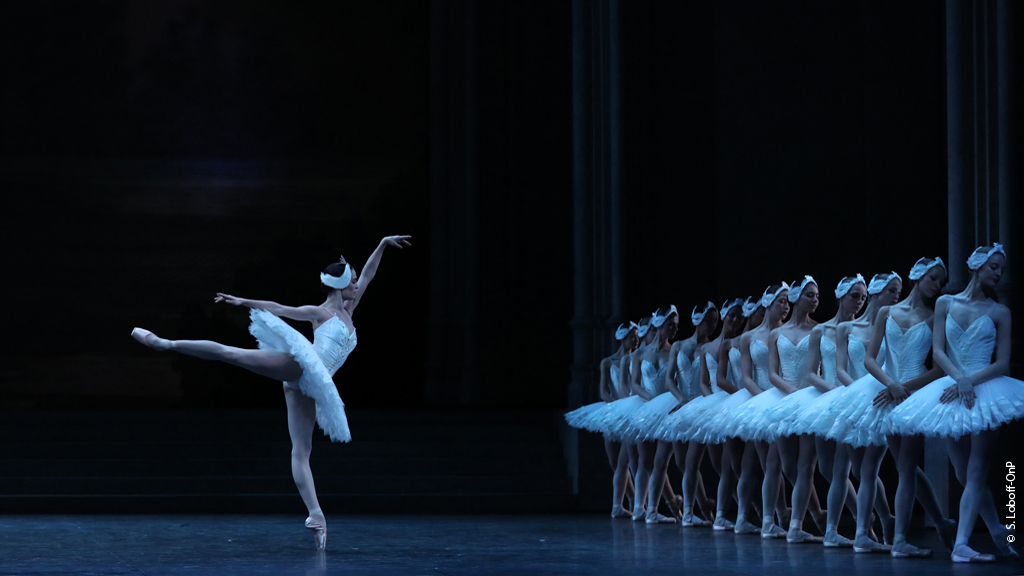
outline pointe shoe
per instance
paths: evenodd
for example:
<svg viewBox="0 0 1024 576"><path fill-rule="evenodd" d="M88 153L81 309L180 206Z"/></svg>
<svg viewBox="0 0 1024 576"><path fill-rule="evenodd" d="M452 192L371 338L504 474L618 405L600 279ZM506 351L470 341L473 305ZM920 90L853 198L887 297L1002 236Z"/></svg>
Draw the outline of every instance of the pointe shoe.
<svg viewBox="0 0 1024 576"><path fill-rule="evenodd" d="M622 507L618 506L613 508L613 510L611 513L611 518L616 519L622 519L631 517L631 513Z"/></svg>
<svg viewBox="0 0 1024 576"><path fill-rule="evenodd" d="M757 526L745 520L742 520L735 525L733 529L735 534L759 534L761 531Z"/></svg>
<svg viewBox="0 0 1024 576"><path fill-rule="evenodd" d="M677 522L675 518L665 516L659 513L647 514L645 517L645 524L673 524Z"/></svg>
<svg viewBox="0 0 1024 576"><path fill-rule="evenodd" d="M814 536L804 531L797 529L791 529L786 536L787 543L821 543L824 539L818 536Z"/></svg>
<svg viewBox="0 0 1024 576"><path fill-rule="evenodd" d="M684 527L703 527L710 526L712 523L709 521L701 519L690 514L684 514L681 524Z"/></svg>
<svg viewBox="0 0 1024 576"><path fill-rule="evenodd" d="M142 328L134 327L131 336L139 342L146 346L158 351L165 351L171 348L171 342L167 340L158 337L150 331Z"/></svg>
<svg viewBox="0 0 1024 576"><path fill-rule="evenodd" d="M852 548L854 545L854 541L844 537L835 532L827 532L822 542L824 547L829 548Z"/></svg>
<svg viewBox="0 0 1024 576"><path fill-rule="evenodd" d="M762 539L779 539L787 537L787 533L780 527L774 524L769 527L762 527L760 532Z"/></svg>
<svg viewBox="0 0 1024 576"><path fill-rule="evenodd" d="M646 515L646 511L644 508L640 508L634 507L631 518L633 522L638 522L645 519Z"/></svg>
<svg viewBox="0 0 1024 576"><path fill-rule="evenodd" d="M735 529L735 524L729 521L722 515L717 515L715 520L712 525L713 530L718 531L722 531L731 530Z"/></svg>
<svg viewBox="0 0 1024 576"><path fill-rule="evenodd" d="M890 555L895 558L923 558L930 557L933 552L929 549L916 547L906 542L901 542L901 543L893 545L890 551Z"/></svg>
<svg viewBox="0 0 1024 576"><path fill-rule="evenodd" d="M312 530L315 544L317 550L325 550L326 540L326 524L325 519L315 519L311 516L306 519L304 524L306 528Z"/></svg>
<svg viewBox="0 0 1024 576"><path fill-rule="evenodd" d="M995 556L991 554L985 554L979 553L966 546L958 547L960 552L959 554L955 551L951 553L951 558L953 562L960 563L990 563L995 561Z"/></svg>
<svg viewBox="0 0 1024 576"><path fill-rule="evenodd" d="M854 540L853 549L855 553L887 553L891 552L892 545L882 544L868 538Z"/></svg>

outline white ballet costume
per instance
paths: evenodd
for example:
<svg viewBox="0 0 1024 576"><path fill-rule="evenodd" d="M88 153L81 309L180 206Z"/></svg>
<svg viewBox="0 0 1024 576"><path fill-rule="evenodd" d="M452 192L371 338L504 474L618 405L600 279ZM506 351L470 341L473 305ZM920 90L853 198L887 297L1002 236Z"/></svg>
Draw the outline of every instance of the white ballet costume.
<svg viewBox="0 0 1024 576"><path fill-rule="evenodd" d="M632 394L632 390L627 386L627 390L623 391L626 395L618 400L608 404L606 409L594 415L594 427L605 433L606 438L612 441L620 442L634 440L625 434L631 424L631 414L646 404L645 400L638 395ZM627 361L630 372L629 378L633 377L632 353ZM642 350L635 352L642 354Z"/></svg>
<svg viewBox="0 0 1024 576"><path fill-rule="evenodd" d="M665 381L669 367L667 361L658 369L652 363L644 359L641 363L641 379L643 388L653 397L629 415L629 425L622 433L624 438L628 438L637 442L649 441L658 439L655 435L661 423L679 403L674 395L666 390Z"/></svg>
<svg viewBox="0 0 1024 576"><path fill-rule="evenodd" d="M827 437L834 425L838 412L844 408L846 401L842 399L851 388L838 382L838 377L828 369L826 350L823 338L822 355L822 362L824 378L831 383L838 384L835 389L825 393L814 404L804 411L804 418L806 429L809 433ZM847 371L854 380L851 385L867 374L864 362L866 355L866 348L863 342L849 333L847 343L848 360ZM879 356L884 362L885 350L884 339ZM835 362L834 351L831 362ZM831 374L835 380L829 380Z"/></svg>
<svg viewBox="0 0 1024 576"><path fill-rule="evenodd" d="M893 433L903 435L922 434L926 436L956 438L994 429L1013 420L1024 418L1024 382L1007 376L998 376L974 386L975 404L969 410L960 399L944 404L939 401L945 389L957 384L951 376L944 376L921 388L893 410L890 416L890 425ZM964 375L972 375L990 366L996 344L996 326L989 315L980 316L965 331L947 314L945 326L947 356Z"/></svg>
<svg viewBox="0 0 1024 576"><path fill-rule="evenodd" d="M738 388L737 392L730 394L725 401L709 410L704 417L695 423L696 429L690 433L691 440L706 444L718 444L736 436L735 427L730 420L734 413L745 403L755 397L743 386L742 373L741 354L738 348L733 347L729 352L729 362L727 370L727 379Z"/></svg>
<svg viewBox="0 0 1024 576"><path fill-rule="evenodd" d="M837 347L835 341L822 333L819 345L821 361L821 378L835 388L823 393L812 386L807 387L814 389L813 400L801 408L799 412L779 423L779 429L788 434L823 434L814 426L821 420L823 415L827 415L827 408L845 393L846 387L839 384L837 372L836 359Z"/></svg>
<svg viewBox="0 0 1024 576"><path fill-rule="evenodd" d="M315 401L317 422L321 428L333 441L348 442L351 438L343 402L333 381L333 376L344 363L357 344L356 332L335 316L320 325L314 332L314 339L312 344L300 333L275 315L264 310L251 309L249 332L257 339L260 349L271 349L290 354L302 368L303 374L297 381L285 382L286 386L298 390Z"/></svg>
<svg viewBox="0 0 1024 576"><path fill-rule="evenodd" d="M826 437L858 448L870 445L887 446L886 436L891 433L889 416L893 409L892 403L880 409L873 405L875 397L887 387L868 374L850 385L842 403L838 408L834 424ZM897 383L904 383L924 373L926 369L924 363L932 345L932 331L925 321L916 324L905 331L889 316L885 324L884 372Z"/></svg>
<svg viewBox="0 0 1024 576"><path fill-rule="evenodd" d="M714 414L713 410L727 400L731 395L720 388L717 383L717 375L718 365L716 359L708 352L705 357L712 394L698 397L679 410L676 414L681 413L675 425L676 431L674 437L675 441L686 442L695 440L699 442L703 442L704 436L698 439L696 436L702 425L707 419L709 414ZM699 361L697 367L697 372L694 378L699 388Z"/></svg>
<svg viewBox="0 0 1024 576"><path fill-rule="evenodd" d="M820 391L809 385L805 386L799 380L799 371L808 354L810 334L806 335L795 345L781 333L777 341L777 346L780 363L780 376L795 388L794 392L787 394L767 412L766 417L770 422L768 435L771 440L780 437L798 433L793 428L801 411L812 403L821 395Z"/></svg>
<svg viewBox="0 0 1024 576"><path fill-rule="evenodd" d="M602 433L605 432L601 425L602 421L602 414L608 410L611 402L601 401L586 405L565 414L565 418L569 426L579 429ZM609 368L613 395L619 378L620 372L618 365L613 363Z"/></svg>
<svg viewBox="0 0 1024 576"><path fill-rule="evenodd" d="M758 339L754 339L750 344L750 354L753 365L755 377L758 385L763 391L738 407L722 424L727 427L733 427L733 435L747 441L769 441L773 439L770 428L772 422L768 417L769 410L784 398L784 394L769 381L769 350L766 343Z"/></svg>
<svg viewBox="0 0 1024 576"><path fill-rule="evenodd" d="M677 367L676 378L676 387L686 400L681 408L665 416L658 425L651 433L652 438L670 442L675 441L680 420L688 406L700 397L699 382L696 382L699 359L692 360L680 349L675 358ZM669 409L670 411L679 405L678 401Z"/></svg>

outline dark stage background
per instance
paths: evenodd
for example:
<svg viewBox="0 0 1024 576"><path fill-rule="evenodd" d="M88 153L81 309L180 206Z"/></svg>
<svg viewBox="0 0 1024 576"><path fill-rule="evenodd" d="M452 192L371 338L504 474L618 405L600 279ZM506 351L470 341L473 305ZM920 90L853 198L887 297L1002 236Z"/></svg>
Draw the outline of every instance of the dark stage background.
<svg viewBox="0 0 1024 576"><path fill-rule="evenodd" d="M699 302L759 294L767 284L814 274L825 296L815 318L824 321L836 312L830 289L844 275L895 270L905 277L917 257L949 255L948 6L933 1L820 3L670 2L666 0L353 2L111 0L86 3L40 1L7 6L0 21L0 169L4 328L0 333L0 407L280 407L279 387L235 368L150 352L128 337L136 324L171 338L205 338L250 347L245 310L213 305L215 291L297 305L321 301L316 272L340 254L361 265L383 235L412 234L413 249L386 252L377 278L355 317L361 343L337 377L342 397L352 407L452 406L554 409L596 400L596 358L612 351L609 328L674 302L684 313ZM987 225L962 242L971 246L1010 233ZM998 117L1010 134L1020 134L1020 116ZM589 189L613 187L612 203ZM1010 243L1009 287L1018 244Z"/></svg>

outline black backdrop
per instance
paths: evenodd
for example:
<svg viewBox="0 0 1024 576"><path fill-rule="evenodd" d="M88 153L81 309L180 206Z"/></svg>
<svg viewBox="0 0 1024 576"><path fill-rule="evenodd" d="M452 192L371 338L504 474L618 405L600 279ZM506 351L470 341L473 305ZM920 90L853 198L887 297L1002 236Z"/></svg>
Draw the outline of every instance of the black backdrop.
<svg viewBox="0 0 1024 576"><path fill-rule="evenodd" d="M0 393L8 401L174 402L180 385L185 403L279 403L278 391L239 371L184 359L157 358L126 336L136 324L176 337L206 337L249 346L244 312L212 305L215 290L299 304L319 299L316 271L340 252L360 263L384 233L413 233L414 249L389 253L356 319L362 343L345 369L346 400L367 404L421 404L429 280L430 9L446 2L140 2L112 1L92 3L35 2L8 8L1 22L0 155L5 318L0 344ZM772 4L740 2L689 3L645 0L622 3L625 301L633 318L671 302L686 310L698 302L759 293L769 283L813 273L826 294L842 275L907 269L920 256L946 254L946 194L943 7L930 1ZM572 263L571 16L569 2L478 2L475 13L478 202L481 260L478 335L482 345L482 403L562 407L569 375ZM826 297L816 317L827 320L835 305Z"/></svg>

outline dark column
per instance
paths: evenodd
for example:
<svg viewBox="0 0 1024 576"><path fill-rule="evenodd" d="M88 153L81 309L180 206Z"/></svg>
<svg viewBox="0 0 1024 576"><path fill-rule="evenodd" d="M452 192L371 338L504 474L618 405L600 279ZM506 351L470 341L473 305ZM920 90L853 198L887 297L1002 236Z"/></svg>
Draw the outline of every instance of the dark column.
<svg viewBox="0 0 1024 576"><path fill-rule="evenodd" d="M476 119L474 80L474 0L453 1L433 0L431 4L431 130L430 155L431 201L431 308L429 322L429 350L425 399L428 404L472 404L477 393L479 374L476 349L477 282L476 257L476 161L475 157Z"/></svg>
<svg viewBox="0 0 1024 576"><path fill-rule="evenodd" d="M598 400L599 361L607 354L613 331L622 317L621 205L621 193L619 5L617 0L574 0L572 6L573 54L574 270L574 316L572 321L574 353L568 406L575 407ZM579 470L588 468L577 434L569 431L566 444L571 468L581 495L587 491Z"/></svg>
<svg viewBox="0 0 1024 576"><path fill-rule="evenodd" d="M1013 218L1014 182L1013 146L1016 127L1010 105L1014 83L1011 60L1013 40L1012 2L1004 0L946 1L947 122L948 138L948 248L950 280L948 291L958 291L965 287L970 277L965 261L976 246L993 242L1003 242L1011 258L1018 250ZM931 441L926 445L925 470L934 483L940 503L948 514L948 461L942 441ZM1007 268L999 288L1000 300L1013 306L1016 292L1014 268L1012 264ZM1014 350L1019 350L1019 329L1014 339Z"/></svg>

